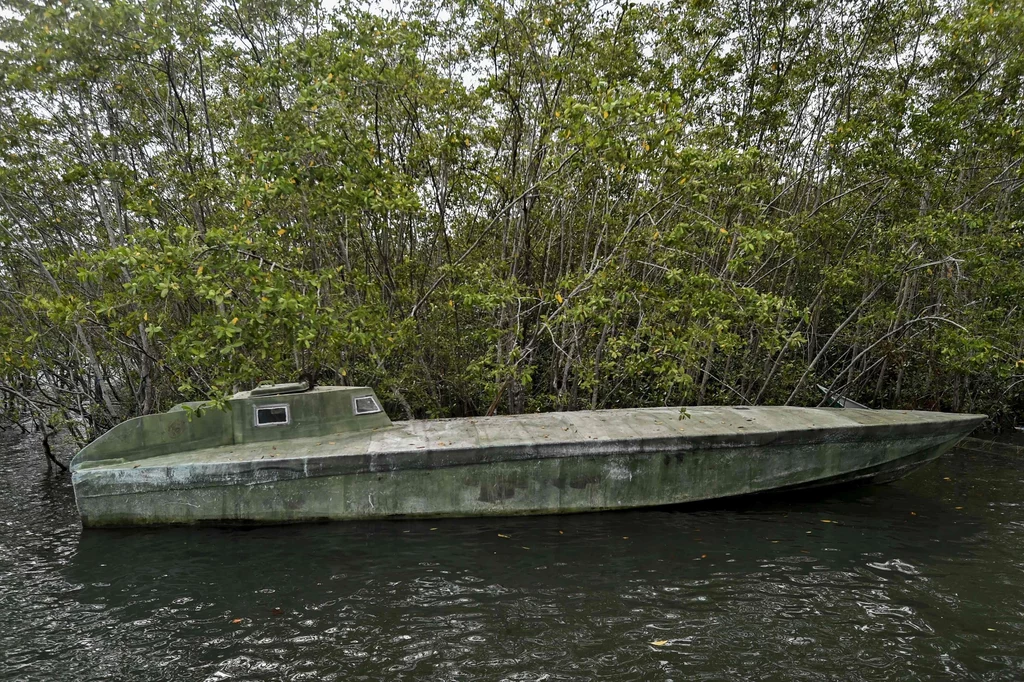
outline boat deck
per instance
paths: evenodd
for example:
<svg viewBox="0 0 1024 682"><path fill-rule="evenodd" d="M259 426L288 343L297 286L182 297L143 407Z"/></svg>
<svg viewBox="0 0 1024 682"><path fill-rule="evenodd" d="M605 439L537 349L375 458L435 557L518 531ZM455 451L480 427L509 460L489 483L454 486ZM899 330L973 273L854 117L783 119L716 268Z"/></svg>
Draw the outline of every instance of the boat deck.
<svg viewBox="0 0 1024 682"><path fill-rule="evenodd" d="M713 447L739 447L789 443L834 442L902 436L928 434L936 430L968 430L983 418L978 415L961 415L930 412L788 407L688 407L689 418L681 419L679 407L551 413L396 422L387 427L332 435L207 448L132 460L105 460L82 463L80 471L159 469L209 465L218 468L267 464L295 460L353 459L372 460L387 470L409 459L428 459L436 466L441 458L458 465L459 454L491 452L503 459L510 456L515 459L629 452L658 452Z"/></svg>

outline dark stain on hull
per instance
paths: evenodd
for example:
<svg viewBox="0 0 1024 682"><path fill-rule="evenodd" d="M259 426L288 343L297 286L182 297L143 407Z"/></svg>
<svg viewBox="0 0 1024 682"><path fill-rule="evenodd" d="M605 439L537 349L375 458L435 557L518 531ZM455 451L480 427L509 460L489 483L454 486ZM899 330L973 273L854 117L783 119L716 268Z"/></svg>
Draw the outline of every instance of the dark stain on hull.
<svg viewBox="0 0 1024 682"><path fill-rule="evenodd" d="M578 490L584 489L591 485L599 485L602 477L598 474L579 474L572 476L568 476L562 472L557 479L551 480L551 484L560 490L565 490L567 487Z"/></svg>
<svg viewBox="0 0 1024 682"><path fill-rule="evenodd" d="M515 487L504 483L483 483L480 488L479 501L489 503L494 503L510 499L515 496Z"/></svg>
<svg viewBox="0 0 1024 682"><path fill-rule="evenodd" d="M575 489L583 489L591 485L598 485L602 478L596 474L586 474L584 475L578 475L569 479L569 487Z"/></svg>

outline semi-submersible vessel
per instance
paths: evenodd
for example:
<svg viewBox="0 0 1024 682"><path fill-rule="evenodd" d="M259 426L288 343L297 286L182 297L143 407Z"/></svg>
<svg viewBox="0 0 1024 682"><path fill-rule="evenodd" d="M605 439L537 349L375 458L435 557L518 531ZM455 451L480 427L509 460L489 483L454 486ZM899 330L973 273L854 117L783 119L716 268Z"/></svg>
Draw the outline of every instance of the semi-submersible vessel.
<svg viewBox="0 0 1024 682"><path fill-rule="evenodd" d="M71 462L73 487L84 527L174 524L269 524L332 520L572 513L677 504L763 492L862 481L891 481L943 454L985 419L983 415L887 410L782 407L676 407L603 410L391 422L372 388L325 386L309 389L302 383L266 386L232 396L224 410L187 402L166 412L126 420L81 450Z"/></svg>

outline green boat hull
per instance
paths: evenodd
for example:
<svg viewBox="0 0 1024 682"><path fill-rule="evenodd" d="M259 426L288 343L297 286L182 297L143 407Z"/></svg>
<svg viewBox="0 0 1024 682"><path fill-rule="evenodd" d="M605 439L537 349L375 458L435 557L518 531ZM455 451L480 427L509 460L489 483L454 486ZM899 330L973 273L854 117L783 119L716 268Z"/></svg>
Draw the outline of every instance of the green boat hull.
<svg viewBox="0 0 1024 682"><path fill-rule="evenodd" d="M694 419L678 420L678 408L666 408L403 423L337 436L333 442L315 439L216 448L140 459L82 462L74 472L75 491L84 527L175 524L263 524L393 518L428 518L573 513L680 504L774 491L845 483L893 480L945 453L984 418L977 415L944 415L936 413L780 408L691 408Z"/></svg>

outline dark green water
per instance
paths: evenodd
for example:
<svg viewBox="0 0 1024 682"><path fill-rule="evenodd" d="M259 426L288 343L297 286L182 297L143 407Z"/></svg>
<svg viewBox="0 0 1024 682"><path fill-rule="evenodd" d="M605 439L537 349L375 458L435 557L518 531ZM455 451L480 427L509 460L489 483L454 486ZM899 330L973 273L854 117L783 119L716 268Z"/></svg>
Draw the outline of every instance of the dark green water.
<svg viewBox="0 0 1024 682"><path fill-rule="evenodd" d="M749 500L713 508L516 519L346 524L247 530L158 530L138 532L80 532L69 482L48 476L33 444L0 443L0 678L16 680L364 680L397 679L466 680L1024 679L1024 460L996 455L953 454L897 484L800 496Z"/></svg>

